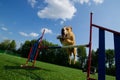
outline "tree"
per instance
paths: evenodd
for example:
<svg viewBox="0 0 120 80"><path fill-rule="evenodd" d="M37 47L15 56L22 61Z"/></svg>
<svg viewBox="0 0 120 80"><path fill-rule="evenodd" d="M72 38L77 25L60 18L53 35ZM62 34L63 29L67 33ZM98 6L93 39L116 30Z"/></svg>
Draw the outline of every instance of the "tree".
<svg viewBox="0 0 120 80"><path fill-rule="evenodd" d="M39 54L37 59L41 61L47 62L55 64L67 66L68 61L68 57L66 51L67 50L62 49L58 49L53 48L49 49L42 49L40 50L40 54ZM45 40L43 40L41 46L51 47L58 46L57 44L54 44Z"/></svg>
<svg viewBox="0 0 120 80"><path fill-rule="evenodd" d="M111 49L107 49L106 52L106 63L108 63L108 67L111 68L112 68L112 66L114 62L114 50Z"/></svg>
<svg viewBox="0 0 120 80"><path fill-rule="evenodd" d="M1 50L5 50L10 48L10 40L3 40L5 41L1 42L0 48Z"/></svg>
<svg viewBox="0 0 120 80"><path fill-rule="evenodd" d="M24 44L19 48L21 49L18 49L20 54L21 54L22 57L28 57L29 51L30 51L31 43L29 40L26 40Z"/></svg>
<svg viewBox="0 0 120 80"><path fill-rule="evenodd" d="M115 60L114 55L114 50L112 49L108 49L105 51L106 55L106 64L108 64L107 69L106 67L106 72L108 75L112 75L115 76L115 66L114 61L115 63L114 58Z"/></svg>
<svg viewBox="0 0 120 80"><path fill-rule="evenodd" d="M98 63L98 48L96 51L92 50L92 55L91 62L91 66L96 67L97 69Z"/></svg>
<svg viewBox="0 0 120 80"><path fill-rule="evenodd" d="M81 46L77 48L77 52L79 57L79 61L82 68L84 65L82 64L85 64L85 61L87 57L86 52L86 48L83 46Z"/></svg>
<svg viewBox="0 0 120 80"><path fill-rule="evenodd" d="M68 55L66 50L64 49L56 49L56 59L55 60L56 64L63 65L63 66L67 66L68 64Z"/></svg>
<svg viewBox="0 0 120 80"><path fill-rule="evenodd" d="M46 62L53 63L57 64L57 59L56 61L57 57L56 59L57 56L57 53L60 52L56 49L42 49L40 52L39 59ZM42 41L43 44L40 46L47 46L51 47L58 46L58 45L52 43L45 40ZM58 58L59 58L59 57L58 56Z"/></svg>
<svg viewBox="0 0 120 80"><path fill-rule="evenodd" d="M12 40L10 44L10 47L9 48L11 51L15 51L16 49L16 44L15 40Z"/></svg>

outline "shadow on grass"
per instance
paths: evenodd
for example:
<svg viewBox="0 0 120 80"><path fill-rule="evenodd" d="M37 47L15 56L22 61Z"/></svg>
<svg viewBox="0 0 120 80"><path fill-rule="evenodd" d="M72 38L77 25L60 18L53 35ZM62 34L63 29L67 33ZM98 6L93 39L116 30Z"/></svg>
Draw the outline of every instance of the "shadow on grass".
<svg viewBox="0 0 120 80"><path fill-rule="evenodd" d="M38 71L42 70L46 71L51 72L51 70L45 69L38 67L34 67L26 66L28 67L15 66L9 66L7 65L3 67L5 68L3 69L8 70L13 70L10 72L13 72L24 76L28 78L30 77L30 79L35 80L46 80L42 77L41 77L39 73L32 71L33 70L40 70ZM22 69L27 71L27 75L26 72L19 71L19 69Z"/></svg>
<svg viewBox="0 0 120 80"><path fill-rule="evenodd" d="M26 66L23 67L19 66L10 66L6 65L5 67L4 65L5 70L15 69L19 69L30 70L40 70L51 71L51 70L46 69L38 67Z"/></svg>

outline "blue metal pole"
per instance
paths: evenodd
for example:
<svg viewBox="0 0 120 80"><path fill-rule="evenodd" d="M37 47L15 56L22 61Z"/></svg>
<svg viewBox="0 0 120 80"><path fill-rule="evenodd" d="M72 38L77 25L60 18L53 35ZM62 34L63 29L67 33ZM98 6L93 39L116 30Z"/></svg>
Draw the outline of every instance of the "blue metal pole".
<svg viewBox="0 0 120 80"><path fill-rule="evenodd" d="M99 29L99 47L98 60L98 80L105 80L105 31L101 29Z"/></svg>
<svg viewBox="0 0 120 80"><path fill-rule="evenodd" d="M39 42L41 38L41 36L38 40L37 38L36 44L35 42L32 48L32 51L30 55L30 60L32 63L32 59L33 61L36 54L37 49L39 44Z"/></svg>
<svg viewBox="0 0 120 80"><path fill-rule="evenodd" d="M114 46L115 50L114 48L115 52L115 59L116 71L116 80L120 80L120 35L114 33Z"/></svg>

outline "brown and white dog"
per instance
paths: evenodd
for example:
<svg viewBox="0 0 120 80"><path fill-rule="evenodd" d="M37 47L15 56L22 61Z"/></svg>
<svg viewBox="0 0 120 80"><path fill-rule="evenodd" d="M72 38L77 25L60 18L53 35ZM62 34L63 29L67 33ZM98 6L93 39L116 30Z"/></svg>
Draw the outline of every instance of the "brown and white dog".
<svg viewBox="0 0 120 80"><path fill-rule="evenodd" d="M61 31L61 35L60 35L56 38L59 39L62 45L64 46L75 45L75 36L73 32L72 31L72 27L68 26L66 26L62 28ZM71 64L71 58L70 58L73 52L74 58L74 63L75 65L76 53L76 48L68 48L66 49L69 57L69 64Z"/></svg>

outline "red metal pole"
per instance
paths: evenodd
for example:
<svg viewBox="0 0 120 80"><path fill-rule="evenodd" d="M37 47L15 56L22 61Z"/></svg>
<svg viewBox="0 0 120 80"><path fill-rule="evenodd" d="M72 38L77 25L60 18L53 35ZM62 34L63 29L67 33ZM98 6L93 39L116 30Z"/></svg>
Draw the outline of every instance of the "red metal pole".
<svg viewBox="0 0 120 80"><path fill-rule="evenodd" d="M34 67L34 65L36 61L37 55L38 57L39 50L38 48L35 56L34 61L32 66Z"/></svg>
<svg viewBox="0 0 120 80"><path fill-rule="evenodd" d="M28 64L28 60L29 61L32 50L32 48L31 46L29 53L28 58L26 62L26 64Z"/></svg>
<svg viewBox="0 0 120 80"><path fill-rule="evenodd" d="M34 65L36 61L37 55L38 57L39 50L38 48L35 56L34 61L32 66L34 67ZM40 38L39 44L43 43L42 42L42 39L44 35L45 31L46 30L44 30L41 37ZM38 46L39 48L39 45Z"/></svg>
<svg viewBox="0 0 120 80"><path fill-rule="evenodd" d="M88 59L88 63L87 76L87 80L90 80L90 74L91 68L90 70L91 66L91 62L92 50L92 14L94 13L90 13L90 31L89 44L89 52Z"/></svg>

